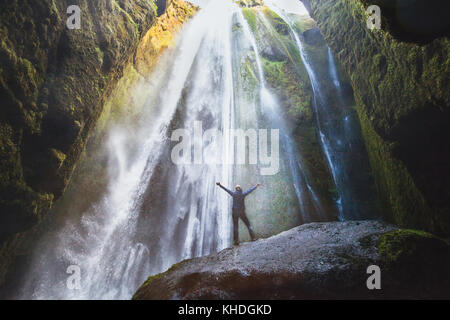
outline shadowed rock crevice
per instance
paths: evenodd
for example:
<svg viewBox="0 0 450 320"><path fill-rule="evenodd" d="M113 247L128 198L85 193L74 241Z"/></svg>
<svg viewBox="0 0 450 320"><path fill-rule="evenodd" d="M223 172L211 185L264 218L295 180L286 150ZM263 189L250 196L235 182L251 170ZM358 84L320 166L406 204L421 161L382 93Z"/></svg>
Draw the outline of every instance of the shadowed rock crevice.
<svg viewBox="0 0 450 320"><path fill-rule="evenodd" d="M383 22L381 27L389 32L393 37L399 40L409 42L414 42L420 44L425 44L431 42L435 39L441 37L448 37L450 34L450 21L448 18L448 13L450 10L450 2L446 0L362 0L361 2L367 7L371 5L377 5L381 8Z"/></svg>

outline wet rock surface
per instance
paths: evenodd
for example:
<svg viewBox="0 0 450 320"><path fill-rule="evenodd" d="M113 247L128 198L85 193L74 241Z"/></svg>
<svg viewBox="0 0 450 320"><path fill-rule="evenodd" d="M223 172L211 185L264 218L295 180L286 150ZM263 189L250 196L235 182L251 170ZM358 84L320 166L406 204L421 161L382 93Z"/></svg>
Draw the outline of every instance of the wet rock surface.
<svg viewBox="0 0 450 320"><path fill-rule="evenodd" d="M303 225L269 238L235 246L209 256L187 260L175 265L166 272L150 277L134 295L134 299L323 299L364 298L416 298L449 297L448 287L449 279L446 271L450 265L450 246L443 241L427 233L397 229L390 225L376 221L356 221L348 222L314 223ZM371 265L378 265L381 270L381 290L368 290L366 283L368 278L367 269Z"/></svg>

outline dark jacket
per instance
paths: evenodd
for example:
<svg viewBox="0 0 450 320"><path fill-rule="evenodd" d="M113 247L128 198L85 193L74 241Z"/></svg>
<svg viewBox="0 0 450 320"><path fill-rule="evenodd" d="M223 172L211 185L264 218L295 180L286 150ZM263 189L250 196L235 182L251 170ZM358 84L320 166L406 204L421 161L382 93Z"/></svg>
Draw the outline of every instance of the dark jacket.
<svg viewBox="0 0 450 320"><path fill-rule="evenodd" d="M257 186L255 186L244 192L240 191L236 191L234 192L221 185L219 185L219 186L233 197L233 204L232 208L235 210L245 210L245 197L257 188Z"/></svg>

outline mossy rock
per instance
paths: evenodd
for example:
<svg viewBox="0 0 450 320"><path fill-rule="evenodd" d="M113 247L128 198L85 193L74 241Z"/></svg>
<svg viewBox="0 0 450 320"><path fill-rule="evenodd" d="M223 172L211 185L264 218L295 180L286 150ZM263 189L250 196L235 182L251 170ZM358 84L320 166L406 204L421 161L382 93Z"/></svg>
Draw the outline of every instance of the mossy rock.
<svg viewBox="0 0 450 320"><path fill-rule="evenodd" d="M254 10L250 8L243 8L242 11L243 14L252 31L255 31L256 29L256 18L257 20L256 14Z"/></svg>
<svg viewBox="0 0 450 320"><path fill-rule="evenodd" d="M427 232L409 229L403 229L389 232L380 236L378 240L377 247L383 263L381 267L388 275L388 282L394 282L409 283L413 286L421 287L425 290L433 291L437 288L442 291L443 283L448 283L450 286L450 245L445 241ZM448 294L448 289L447 292L441 292L439 295L444 294Z"/></svg>
<svg viewBox="0 0 450 320"><path fill-rule="evenodd" d="M416 262L418 256L424 258L427 256L431 256L431 260L442 259L443 262L448 262L445 258L449 259L450 246L443 240L427 232L409 229L403 229L381 235L378 242L378 251L388 265L408 264ZM437 253L441 253L443 255L435 254Z"/></svg>
<svg viewBox="0 0 450 320"><path fill-rule="evenodd" d="M264 1L262 0L235 0L235 4L236 3L240 6L244 8L256 7L257 6L262 6L264 5Z"/></svg>
<svg viewBox="0 0 450 320"><path fill-rule="evenodd" d="M448 251L448 245L438 238L424 232L412 230L402 230L378 221L349 221L345 222L313 223L305 224L270 238L241 244L207 256L186 260L181 264L159 275L152 277L139 288L132 299L331 299L411 299L450 298L445 255ZM381 290L368 290L366 284L368 278L367 269L371 265L378 265L381 270ZM399 272L387 266L398 266L402 268Z"/></svg>
<svg viewBox="0 0 450 320"><path fill-rule="evenodd" d="M286 113L285 119L294 119L299 122L310 123L313 119L313 115L311 107L312 95L312 89L308 82L303 79L299 78L292 65L286 61L272 61L262 58L265 75L268 82L274 89L279 99L281 99L281 105L285 106L284 112Z"/></svg>

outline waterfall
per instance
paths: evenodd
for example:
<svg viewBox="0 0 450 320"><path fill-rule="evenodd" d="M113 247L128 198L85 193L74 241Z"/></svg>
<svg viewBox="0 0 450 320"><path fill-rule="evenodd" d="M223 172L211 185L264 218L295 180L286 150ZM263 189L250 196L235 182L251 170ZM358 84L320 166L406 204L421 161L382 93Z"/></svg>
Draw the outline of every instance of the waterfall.
<svg viewBox="0 0 450 320"><path fill-rule="evenodd" d="M140 151L131 157L127 154L128 132L119 130L112 133L109 140L111 179L104 199L84 214L79 221L71 221L55 235L56 246L43 251L36 260L33 276L27 281L21 291L21 298L49 299L129 299L138 287L150 274L163 271L180 260L220 250L228 246L230 241L229 200L225 194L216 192L215 180L229 185L231 180L231 166L172 166L166 170L173 171L168 181L155 181L160 173L156 171L160 164L167 161L166 155L170 126L178 109L185 107L189 109L183 125L188 128L201 112L210 112L211 126L225 128L233 126L233 90L231 68L230 36L232 17L236 8L223 1L223 5L209 5L197 15L184 31L175 53L170 61L166 63L169 67L161 72L168 74L156 89L160 94L146 103L151 111L144 122L149 122L134 135ZM67 290L65 281L60 281L67 265L76 265L80 267L83 278L81 290ZM146 199L152 185L167 183L167 199L156 208L148 209ZM225 143L220 153L226 158L233 157L229 144ZM142 232L143 226L148 227L151 232ZM181 107L181 99L187 105ZM217 26L211 29L204 26Z"/></svg>
<svg viewBox="0 0 450 320"><path fill-rule="evenodd" d="M300 53L301 58L306 69L312 86L314 97L314 103L317 125L323 150L328 162L329 167L333 177L339 197L336 202L340 212L339 219L344 220L361 219L373 217L373 212L364 212L367 208L363 209L358 205L354 182L359 177L350 177L351 167L355 164L350 161L348 156L353 150L352 140L357 136L353 128L350 129L350 116L345 111L337 120L332 116L333 108L332 104L324 93L304 46L290 19L285 12L269 1L269 7L281 17L288 25L292 36ZM330 48L327 48L330 78L336 88L341 108L345 110L345 102L343 98L342 90L333 56ZM367 184L363 189L368 189ZM355 118L352 123L356 122Z"/></svg>
<svg viewBox="0 0 450 320"><path fill-rule="evenodd" d="M248 215L259 235L270 235L306 222L331 219L324 210L320 199L303 168L302 152L282 117L278 97L267 86L258 42L240 9L233 1L213 0L203 7L181 32L176 47L162 58L155 71L153 83L144 88L149 91L145 109L140 120L133 129L116 127L109 132L108 149L109 182L102 199L88 210L75 217L69 217L65 225L45 237L37 247L32 262L17 295L24 299L129 299L148 276L167 270L170 266L184 259L205 255L222 250L231 244L231 232L230 197L214 185L217 180L231 189L235 182L249 187L258 182L263 182L263 189L254 193L248 200ZM260 164L232 165L236 155L233 137L225 137L220 144L209 144L208 155L220 162L207 164L194 156L194 163L176 164L171 160L172 136L178 127L190 131L213 129L222 132L236 128L277 129L280 133L280 169L276 176L260 175ZM353 218L348 214L352 195L345 190L350 177L345 174L345 159L339 156L338 147L347 142L338 130L326 128L335 124L327 120L326 99L322 97L320 84L298 36L288 19L279 13L288 24L308 73L314 93L316 117L323 150L327 158L340 198L341 219ZM274 194L281 198L280 203L289 205L289 212L282 212L282 218L268 227L274 213L269 210ZM81 284L78 290L69 290L66 285L68 276L66 271L71 264L81 269ZM243 73L245 64L255 66L257 75L257 80L249 80ZM193 152L202 148L204 141L193 138ZM335 85L339 80L330 59L330 69L335 75ZM274 189L275 182L280 184L283 189Z"/></svg>
<svg viewBox="0 0 450 320"><path fill-rule="evenodd" d="M306 177L302 168L300 153L295 148L295 143L283 119L279 116L281 113L277 99L273 93L267 87L262 64L256 40L242 14L239 14L241 24L243 24L246 37L250 39L255 55L256 64L260 81L260 92L259 92L262 111L268 115L270 125L275 128L279 129L281 133L281 143L287 157L288 165L295 192L302 215L302 221L312 221L314 215L319 216L323 216L323 214L320 202L314 191L308 182ZM315 208L314 213L309 212L308 208ZM264 23L264 17L260 15Z"/></svg>
<svg viewBox="0 0 450 320"><path fill-rule="evenodd" d="M341 90L341 85L338 77L337 70L333 55L332 54L331 48L328 47L328 52L329 70L330 76L333 82L333 83L338 91L339 95L342 96L341 93L340 88Z"/></svg>

